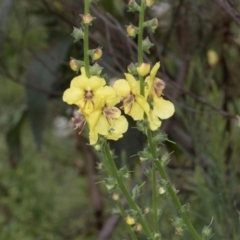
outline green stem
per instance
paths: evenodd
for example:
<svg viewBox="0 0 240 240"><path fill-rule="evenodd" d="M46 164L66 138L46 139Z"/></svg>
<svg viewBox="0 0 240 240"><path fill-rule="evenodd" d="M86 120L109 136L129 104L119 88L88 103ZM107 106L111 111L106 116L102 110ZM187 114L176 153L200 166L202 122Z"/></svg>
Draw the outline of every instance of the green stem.
<svg viewBox="0 0 240 240"><path fill-rule="evenodd" d="M158 220L157 199L157 195L156 178L156 171L154 166L152 166L152 206L154 217L153 215L154 224L154 228L157 232L158 228ZM147 133L149 148L150 146L150 150L154 159L158 158L157 157L156 147L153 141L152 140L152 133L150 129L148 129Z"/></svg>
<svg viewBox="0 0 240 240"><path fill-rule="evenodd" d="M169 183L167 186L169 194L170 194L173 201L175 205L179 211L182 218L185 224L192 236L195 240L201 240L201 238L196 231L188 217L188 215L184 212L182 210L182 206L178 197L172 186ZM157 168L161 176L165 181L169 182L168 178L164 170L164 169L159 161L155 161L155 165Z"/></svg>
<svg viewBox="0 0 240 240"><path fill-rule="evenodd" d="M104 146L108 162L111 167L111 170L114 176L118 183L118 185L125 197L129 205L134 211L138 212L138 214L139 220L146 234L150 239L151 237L151 231L148 226L140 210L135 202L129 193L124 184L121 178L118 173L118 169L117 168L110 152L109 147L107 143L105 143L105 146Z"/></svg>
<svg viewBox="0 0 240 240"><path fill-rule="evenodd" d="M143 32L144 26L143 28L144 21L144 17L146 5L145 0L142 0L141 3L139 15L138 33L138 62L140 65L143 61L143 49L142 45L143 37Z"/></svg>
<svg viewBox="0 0 240 240"><path fill-rule="evenodd" d="M146 5L145 0L142 0L141 3L139 15L138 33L138 64L141 64L143 61L143 48L142 44L143 40L143 33L144 25L143 27L144 21L144 17ZM140 86L140 94L144 96L144 78L141 76L139 76Z"/></svg>
<svg viewBox="0 0 240 240"><path fill-rule="evenodd" d="M157 200L157 195L156 178L156 171L154 166L152 166L152 201L153 217L153 222L154 230L157 231L158 231L158 217Z"/></svg>
<svg viewBox="0 0 240 240"><path fill-rule="evenodd" d="M120 210L122 217L125 219L127 216L123 207L120 201L118 201L118 206ZM131 226L130 226L126 223L128 229L130 233L131 237L133 240L137 240L137 238Z"/></svg>
<svg viewBox="0 0 240 240"><path fill-rule="evenodd" d="M84 25L84 40L83 38L84 46L84 63L86 74L86 75L89 79L90 76L89 63L89 57L88 53L89 49L89 26L85 24ZM85 0L84 3L84 14L88 14L90 11L90 0Z"/></svg>
<svg viewBox="0 0 240 240"><path fill-rule="evenodd" d="M184 222L185 222L186 226L194 239L197 240L201 240L201 238L196 231L188 217L188 215L184 212L180 211L182 210L182 206L178 197L174 190L170 184L168 184L168 190L175 205L179 211L181 215ZM169 182L169 180L166 174L164 169L161 164L157 159L156 145L154 143L152 139L152 133L150 129L148 129L147 134L149 146L154 160L155 165L157 168L162 178L167 182Z"/></svg>

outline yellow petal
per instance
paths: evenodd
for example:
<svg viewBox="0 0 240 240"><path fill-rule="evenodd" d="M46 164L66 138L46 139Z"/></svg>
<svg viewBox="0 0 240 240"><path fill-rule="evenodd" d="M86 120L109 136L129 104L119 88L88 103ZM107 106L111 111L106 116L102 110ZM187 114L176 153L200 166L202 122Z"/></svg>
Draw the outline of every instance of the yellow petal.
<svg viewBox="0 0 240 240"><path fill-rule="evenodd" d="M102 113L101 109L99 109L95 111L90 113L90 114L86 116L86 120L89 126L89 128L90 130L95 128L97 123L98 122L100 118Z"/></svg>
<svg viewBox="0 0 240 240"><path fill-rule="evenodd" d="M103 78L99 78L99 77L94 76L90 78L89 81L89 85L90 89L94 91L100 88L101 87L103 87L106 83L106 82Z"/></svg>
<svg viewBox="0 0 240 240"><path fill-rule="evenodd" d="M139 93L139 84L137 80L136 82L136 80L133 76L133 75L126 73L125 72L125 76L126 78L128 83L129 83L131 90L134 94Z"/></svg>
<svg viewBox="0 0 240 240"><path fill-rule="evenodd" d="M164 119L170 118L174 113L175 111L174 105L169 101L162 98L154 98L154 104L153 102L154 107L153 111L159 118Z"/></svg>
<svg viewBox="0 0 240 240"><path fill-rule="evenodd" d="M125 132L127 131L128 127L128 123L125 117L124 116L120 116L119 118L114 120L113 125L110 130L107 136L106 135L107 139L115 140L115 141L122 137Z"/></svg>
<svg viewBox="0 0 240 240"><path fill-rule="evenodd" d="M145 98L141 95L137 95L136 98L136 102L139 104L146 114L149 112L150 108L148 103Z"/></svg>
<svg viewBox="0 0 240 240"><path fill-rule="evenodd" d="M68 103L69 104L77 104L77 103L83 96L83 91L81 89L72 87L72 88L67 89L64 93L63 96L63 101Z"/></svg>
<svg viewBox="0 0 240 240"><path fill-rule="evenodd" d="M114 133L114 132L109 134L105 137L110 140L115 140L116 142L119 138L123 137L123 134L119 133Z"/></svg>
<svg viewBox="0 0 240 240"><path fill-rule="evenodd" d="M95 92L96 97L101 97L106 99L110 99L116 97L116 93L112 87L108 86L106 86L99 88L96 92L96 94Z"/></svg>
<svg viewBox="0 0 240 240"><path fill-rule="evenodd" d="M157 72L160 67L160 62L157 62L153 67L150 73L150 77L154 79L156 76Z"/></svg>
<svg viewBox="0 0 240 240"><path fill-rule="evenodd" d="M115 128L115 133L125 133L127 131L128 127L128 123L127 119L123 116L121 115L118 119L114 120L113 125L114 130Z"/></svg>
<svg viewBox="0 0 240 240"><path fill-rule="evenodd" d="M150 94L151 90L152 92L153 83L153 79L148 76L145 80L144 93L145 98L147 98Z"/></svg>
<svg viewBox="0 0 240 240"><path fill-rule="evenodd" d="M111 98L106 100L107 106L112 107L110 106L115 106L116 104L120 102L120 97L113 97L115 98Z"/></svg>
<svg viewBox="0 0 240 240"><path fill-rule="evenodd" d="M96 143L98 139L98 134L96 130L94 129L92 129L91 131L90 129L89 136L90 145L92 145L96 144Z"/></svg>
<svg viewBox="0 0 240 240"><path fill-rule="evenodd" d="M158 129L161 125L161 122L156 114L151 110L150 111L148 115L149 126L152 131L154 131Z"/></svg>
<svg viewBox="0 0 240 240"><path fill-rule="evenodd" d="M109 131L110 126L104 115L101 115L97 123L95 128L98 133L102 135L107 135L108 133L108 129Z"/></svg>
<svg viewBox="0 0 240 240"><path fill-rule="evenodd" d="M78 76L72 79L74 80L71 81L70 88L74 87L84 89L87 84L88 86L89 80L86 76L82 75L81 75L79 76Z"/></svg>
<svg viewBox="0 0 240 240"><path fill-rule="evenodd" d="M142 107L136 102L135 101L132 105L132 109L131 109L130 113L126 113L129 115L135 120L137 121L138 120L142 120L144 117L144 112Z"/></svg>
<svg viewBox="0 0 240 240"><path fill-rule="evenodd" d="M119 97L120 96L124 96L129 95L129 94L131 90L128 82L124 79L119 79L121 80L118 80L114 83L113 88Z"/></svg>

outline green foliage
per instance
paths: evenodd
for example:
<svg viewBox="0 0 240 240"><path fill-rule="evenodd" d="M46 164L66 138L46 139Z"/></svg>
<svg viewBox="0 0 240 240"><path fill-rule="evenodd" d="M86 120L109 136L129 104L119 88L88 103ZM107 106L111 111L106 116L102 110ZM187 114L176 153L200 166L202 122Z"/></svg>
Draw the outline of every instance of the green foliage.
<svg viewBox="0 0 240 240"><path fill-rule="evenodd" d="M73 134L72 125L70 133L61 127L55 135L55 117L64 116L68 127L73 108L68 108L61 101L62 92L69 86L69 80L76 76L67 68L69 56L81 58L82 48L81 42L71 48L71 41L62 38L71 34L73 24L79 28L78 14L83 12L82 1L39 1L35 4L28 0L15 1L1 32L0 61L0 79L2 84L0 90L0 126L1 130L0 145L0 239L9 240L23 239L66 240L96 239L110 213L113 204L106 200L105 191L100 192L106 208L100 207L105 214L99 228L96 224L96 216L91 202L88 181L89 173L79 173L75 160L85 166L89 159L85 138ZM240 113L240 90L238 81L240 60L239 53L240 28L212 2L185 0L162 2L148 10L148 19L158 17L159 27L154 36L149 39L156 45L150 49L151 54L147 61L154 62L161 60L161 71L159 75L167 84L165 97L175 102L176 112L175 116L163 124L169 138L177 144L167 142L166 145L171 153L168 172L182 202L191 203L190 216L199 233L203 232L202 226L211 226L213 235L211 240L239 239L239 213L240 209L239 186L239 174L240 130L232 116ZM122 73L131 62L135 62L136 42L124 35L124 25L131 23L136 24L137 15L127 13L126 1L100 1L94 8L93 15L98 19L94 21L90 44L92 49L103 45L103 57L99 64L104 67L110 82L117 77L123 77ZM139 160L136 154L143 149L145 138L135 127L134 123L129 123L134 127L118 142L110 142L117 156L116 161L119 168L127 163L131 171L133 180L129 184L141 185L145 176L138 167ZM158 201L161 211L159 222L162 239L192 239L185 231L181 237L175 234L172 215L179 216L167 194L159 194ZM149 201L151 184L146 181L137 200L143 209ZM113 240L126 238L124 222L120 221L112 235ZM210 66L207 59L208 49L214 49L220 58L215 66ZM42 141L42 152L37 152L31 136L30 123L33 127L36 141L39 146ZM27 122L26 111L21 108L28 103L31 119ZM150 214L144 214L148 221L153 222ZM138 239L145 239L145 235L138 233ZM93 182L98 182L99 178L94 175ZM104 184L96 184L98 190ZM11 163L12 155L16 162ZM176 226L182 227L178 221ZM63 138L58 136L66 134Z"/></svg>

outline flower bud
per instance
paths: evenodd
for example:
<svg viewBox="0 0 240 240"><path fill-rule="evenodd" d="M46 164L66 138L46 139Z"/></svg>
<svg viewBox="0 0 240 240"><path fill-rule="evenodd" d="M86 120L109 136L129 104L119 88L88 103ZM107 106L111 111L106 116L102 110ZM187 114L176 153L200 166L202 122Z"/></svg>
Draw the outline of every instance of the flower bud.
<svg viewBox="0 0 240 240"><path fill-rule="evenodd" d="M125 219L126 223L131 226L132 225L136 224L135 223L135 219L133 217L129 216L128 215Z"/></svg>
<svg viewBox="0 0 240 240"><path fill-rule="evenodd" d="M146 0L146 4L149 8L150 7L155 3L155 0Z"/></svg>
<svg viewBox="0 0 240 240"><path fill-rule="evenodd" d="M218 63L219 59L219 58L218 54L213 50L211 49L207 51L207 58L208 64L212 67L213 67Z"/></svg>
<svg viewBox="0 0 240 240"><path fill-rule="evenodd" d="M69 63L70 68L74 71L78 72L81 67L84 66L84 62L73 58L72 57Z"/></svg>
<svg viewBox="0 0 240 240"><path fill-rule="evenodd" d="M84 38L84 34L81 28L79 28L73 27L73 33L72 31L71 36L73 36L75 40L73 41L75 42L79 41L79 40Z"/></svg>
<svg viewBox="0 0 240 240"><path fill-rule="evenodd" d="M167 190L163 187L159 187L158 191L160 195L164 194L166 191Z"/></svg>
<svg viewBox="0 0 240 240"><path fill-rule="evenodd" d="M158 21L157 18L154 18L148 21L144 22L144 27L146 27L153 32L157 29L158 25Z"/></svg>
<svg viewBox="0 0 240 240"><path fill-rule="evenodd" d="M137 75L138 73L137 74L137 69L135 65L132 63L130 63L127 67L129 73L133 75Z"/></svg>
<svg viewBox="0 0 240 240"><path fill-rule="evenodd" d="M119 195L116 193L115 192L112 196L112 198L114 201L118 201L119 199Z"/></svg>
<svg viewBox="0 0 240 240"><path fill-rule="evenodd" d="M94 19L91 15L92 14L87 13L89 14L86 14L82 15L82 19L83 23L87 25L91 25L91 24Z"/></svg>
<svg viewBox="0 0 240 240"><path fill-rule="evenodd" d="M128 4L128 11L131 12L140 11L140 7L136 2L135 0L130 0Z"/></svg>
<svg viewBox="0 0 240 240"><path fill-rule="evenodd" d="M128 36L135 38L134 37L136 36L137 32L137 28L131 24L127 26L126 29Z"/></svg>
<svg viewBox="0 0 240 240"><path fill-rule="evenodd" d="M90 67L90 71L91 75L96 76L100 76L101 73L103 68L99 65L96 63L94 65Z"/></svg>
<svg viewBox="0 0 240 240"><path fill-rule="evenodd" d="M141 224L137 224L136 227L136 231L141 232L142 230L143 229Z"/></svg>
<svg viewBox="0 0 240 240"><path fill-rule="evenodd" d="M93 61L96 61L102 57L102 49L100 48L96 48L95 50L94 48L92 55L91 56Z"/></svg>
<svg viewBox="0 0 240 240"><path fill-rule="evenodd" d="M202 229L202 233L203 239L206 239L207 240L211 238L212 234L212 229L208 226L204 226L203 231Z"/></svg>
<svg viewBox="0 0 240 240"><path fill-rule="evenodd" d="M144 76L147 75L150 71L150 64L146 63L142 63L141 65L137 67L137 71L140 76Z"/></svg>
<svg viewBox="0 0 240 240"><path fill-rule="evenodd" d="M148 53L150 53L149 49L155 44L153 44L151 43L148 37L147 37L143 40L142 44L143 50L144 51Z"/></svg>
<svg viewBox="0 0 240 240"><path fill-rule="evenodd" d="M96 144L95 146L94 144L94 149L99 152L101 149L101 145L100 144Z"/></svg>

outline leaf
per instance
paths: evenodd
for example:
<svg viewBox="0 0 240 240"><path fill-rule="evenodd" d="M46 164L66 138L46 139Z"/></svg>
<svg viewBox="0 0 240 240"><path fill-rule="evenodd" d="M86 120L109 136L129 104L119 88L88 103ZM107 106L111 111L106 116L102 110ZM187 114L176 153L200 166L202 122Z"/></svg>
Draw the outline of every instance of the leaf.
<svg viewBox="0 0 240 240"><path fill-rule="evenodd" d="M12 166L15 167L18 162L19 162L21 154L21 129L24 122L26 118L27 114L27 107L22 107L16 112L11 122L10 121L10 126L6 134L6 140L8 147L9 156L9 160Z"/></svg>
<svg viewBox="0 0 240 240"><path fill-rule="evenodd" d="M50 49L45 50L36 55L29 67L26 73L26 84L27 102L29 110L29 115L32 129L35 141L37 145L38 149L40 149L42 140L42 136L45 114L46 114L48 97L50 94L53 83L57 80L58 76L57 72L66 57L69 48L72 43L72 39L66 38L59 41Z"/></svg>

